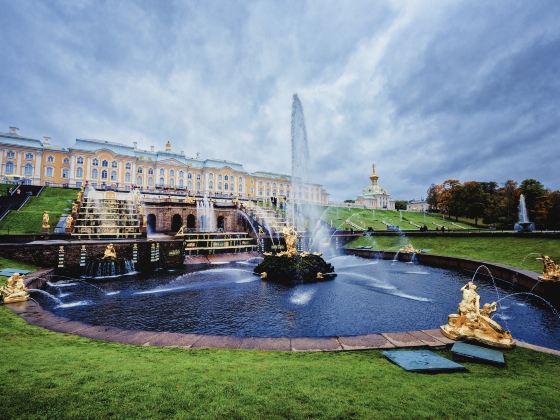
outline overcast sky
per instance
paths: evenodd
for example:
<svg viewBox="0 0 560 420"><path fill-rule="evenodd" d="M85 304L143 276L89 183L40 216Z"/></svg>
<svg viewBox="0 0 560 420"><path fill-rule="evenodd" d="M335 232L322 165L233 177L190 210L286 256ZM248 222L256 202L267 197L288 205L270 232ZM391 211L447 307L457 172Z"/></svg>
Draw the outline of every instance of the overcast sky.
<svg viewBox="0 0 560 420"><path fill-rule="evenodd" d="M397 199L421 198L430 184L449 178L472 180L540 179L549 188L560 189L560 1L345 1L178 1L0 0L0 132L12 125L20 127L20 134L32 137L51 136L56 144L71 145L76 137L102 139L162 148L167 139L188 155L240 161L246 169L290 173L290 119L292 95L297 92L303 104L310 146L312 180L323 184L336 200L355 197L367 183L372 161L376 162L381 183Z"/></svg>

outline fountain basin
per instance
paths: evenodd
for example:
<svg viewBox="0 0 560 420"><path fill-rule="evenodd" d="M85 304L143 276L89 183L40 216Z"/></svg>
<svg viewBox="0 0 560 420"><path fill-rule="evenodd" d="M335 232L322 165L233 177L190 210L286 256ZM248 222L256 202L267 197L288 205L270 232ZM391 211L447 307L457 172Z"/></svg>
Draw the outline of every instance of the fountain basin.
<svg viewBox="0 0 560 420"><path fill-rule="evenodd" d="M301 254L293 256L279 255L266 255L263 260L254 270L254 274L259 274L266 273L266 280L287 284L295 284L333 279L336 275L334 272L334 267L328 263L320 256L312 254Z"/></svg>

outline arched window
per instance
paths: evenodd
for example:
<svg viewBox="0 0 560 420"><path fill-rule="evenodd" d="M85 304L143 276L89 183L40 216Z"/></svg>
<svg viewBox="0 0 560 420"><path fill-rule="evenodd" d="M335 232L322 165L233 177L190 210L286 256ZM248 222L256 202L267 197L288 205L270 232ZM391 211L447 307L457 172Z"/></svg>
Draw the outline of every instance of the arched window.
<svg viewBox="0 0 560 420"><path fill-rule="evenodd" d="M154 178L150 177L148 179L148 184L150 187L153 186L154 182L153 183L153 179Z"/></svg>
<svg viewBox="0 0 560 420"><path fill-rule="evenodd" d="M102 170L101 174L101 178L106 180L108 176L108 174L107 170Z"/></svg>
<svg viewBox="0 0 560 420"><path fill-rule="evenodd" d="M63 163L65 164L69 164L69 157L68 159L67 157L63 159Z"/></svg>
<svg viewBox="0 0 560 420"><path fill-rule="evenodd" d="M126 172L128 173L125 173L125 182L126 182L130 183L131 179L131 175L130 172Z"/></svg>
<svg viewBox="0 0 560 420"><path fill-rule="evenodd" d="M184 180L181 178L180 177L178 184L179 188L183 188L184 186Z"/></svg>
<svg viewBox="0 0 560 420"><path fill-rule="evenodd" d="M92 178L94 179L98 179L98 171L97 169L93 169L92 172Z"/></svg>
<svg viewBox="0 0 560 420"><path fill-rule="evenodd" d="M27 163L24 168L24 175L27 176L33 176L33 166L29 163Z"/></svg>
<svg viewBox="0 0 560 420"><path fill-rule="evenodd" d="M187 186L188 189L191 190L192 190L193 186L192 181L188 181Z"/></svg>
<svg viewBox="0 0 560 420"><path fill-rule="evenodd" d="M159 185L162 186L164 186L164 178L162 177L160 177L159 181Z"/></svg>
<svg viewBox="0 0 560 420"><path fill-rule="evenodd" d="M13 174L14 170L14 163L10 161L9 160L6 164L5 169L5 174Z"/></svg>
<svg viewBox="0 0 560 420"><path fill-rule="evenodd" d="M126 162L125 167L128 171L129 170L131 169L131 164L130 162Z"/></svg>
<svg viewBox="0 0 560 420"><path fill-rule="evenodd" d="M46 170L46 176L49 177L53 177L54 170L53 167L47 167Z"/></svg>
<svg viewBox="0 0 560 420"><path fill-rule="evenodd" d="M201 179L201 175L199 174L198 173L196 177L197 181L200 181Z"/></svg>
<svg viewBox="0 0 560 420"><path fill-rule="evenodd" d="M84 160L82 156L79 156L77 159L77 164L83 164Z"/></svg>
<svg viewBox="0 0 560 420"><path fill-rule="evenodd" d="M78 167L76 171L76 177L81 178L83 177L83 169L82 167Z"/></svg>
<svg viewBox="0 0 560 420"><path fill-rule="evenodd" d="M221 191L222 189L222 182L220 181L218 181L218 190Z"/></svg>
<svg viewBox="0 0 560 420"><path fill-rule="evenodd" d="M69 169L67 168L63 168L62 171L62 178L68 178L69 176Z"/></svg>
<svg viewBox="0 0 560 420"><path fill-rule="evenodd" d="M243 181L243 178L242 177L238 177L238 182L240 185Z"/></svg>
<svg viewBox="0 0 560 420"><path fill-rule="evenodd" d="M228 188L228 184L226 181L224 184L224 188L227 192Z"/></svg>
<svg viewBox="0 0 560 420"><path fill-rule="evenodd" d="M174 187L174 178L170 178L169 181L169 185L170 187Z"/></svg>
<svg viewBox="0 0 560 420"><path fill-rule="evenodd" d="M182 178L184 177L184 171L179 171L179 177Z"/></svg>
<svg viewBox="0 0 560 420"><path fill-rule="evenodd" d="M117 168L117 161L112 161L112 165L111 163L112 168Z"/></svg>
<svg viewBox="0 0 560 420"><path fill-rule="evenodd" d="M107 160L103 160L102 163L102 167L108 167L108 162Z"/></svg>
<svg viewBox="0 0 560 420"><path fill-rule="evenodd" d="M117 179L117 175L116 171L111 171L111 181L116 181Z"/></svg>
<svg viewBox="0 0 560 420"><path fill-rule="evenodd" d="M152 168L149 168L148 173L149 175L153 175L154 172Z"/></svg>
<svg viewBox="0 0 560 420"><path fill-rule="evenodd" d="M243 191L243 187L242 184L238 184L238 191L241 192Z"/></svg>
<svg viewBox="0 0 560 420"><path fill-rule="evenodd" d="M54 157L51 155L50 154L47 158L47 162L51 163L54 162Z"/></svg>
<svg viewBox="0 0 560 420"><path fill-rule="evenodd" d="M160 174L160 176L164 176L165 175L165 171L162 167L159 172Z"/></svg>
<svg viewBox="0 0 560 420"><path fill-rule="evenodd" d="M214 183L211 179L211 181L209 181L209 189L212 190L214 189Z"/></svg>
<svg viewBox="0 0 560 420"><path fill-rule="evenodd" d="M98 159L94 158L92 162L92 166L98 166Z"/></svg>
<svg viewBox="0 0 560 420"><path fill-rule="evenodd" d="M174 177L175 175L175 173L173 169L169 170L169 175L170 177Z"/></svg>
<svg viewBox="0 0 560 420"><path fill-rule="evenodd" d="M143 169L142 167L138 167L137 169L137 173L141 174L143 173Z"/></svg>
<svg viewBox="0 0 560 420"><path fill-rule="evenodd" d="M140 186L144 183L143 182L142 176L137 176L136 184Z"/></svg>
<svg viewBox="0 0 560 420"><path fill-rule="evenodd" d="M209 175L208 175L210 179L213 179L214 175L213 173L209 173Z"/></svg>
<svg viewBox="0 0 560 420"><path fill-rule="evenodd" d="M29 160L33 159L33 153L26 153L25 155L25 159Z"/></svg>
<svg viewBox="0 0 560 420"><path fill-rule="evenodd" d="M199 182L197 182L196 185L197 191L200 191L201 187L201 183Z"/></svg>
<svg viewBox="0 0 560 420"><path fill-rule="evenodd" d="M192 174L190 173L188 173L187 176L188 179L192 179Z"/></svg>
<svg viewBox="0 0 560 420"><path fill-rule="evenodd" d="M221 181L222 180L222 176L220 173L218 176L218 180Z"/></svg>
<svg viewBox="0 0 560 420"><path fill-rule="evenodd" d="M224 181L225 179L227 182L228 178L228 175L225 175L224 177Z"/></svg>
<svg viewBox="0 0 560 420"><path fill-rule="evenodd" d="M15 152L14 152L10 150L10 151L7 152L7 158L14 158L15 156Z"/></svg>

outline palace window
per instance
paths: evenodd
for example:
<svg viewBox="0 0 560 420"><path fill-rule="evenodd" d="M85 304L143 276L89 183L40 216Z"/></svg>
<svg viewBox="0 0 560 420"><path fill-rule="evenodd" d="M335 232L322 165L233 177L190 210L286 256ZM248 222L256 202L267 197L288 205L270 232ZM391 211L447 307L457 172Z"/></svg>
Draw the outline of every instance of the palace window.
<svg viewBox="0 0 560 420"><path fill-rule="evenodd" d="M200 191L201 187L201 183L199 182L197 182L196 185L197 191Z"/></svg>
<svg viewBox="0 0 560 420"><path fill-rule="evenodd" d="M238 182L240 185L243 181L243 178L242 177L238 177Z"/></svg>
<svg viewBox="0 0 560 420"><path fill-rule="evenodd" d="M105 180L108 178L108 174L107 170L102 170L101 174L101 178Z"/></svg>
<svg viewBox="0 0 560 420"><path fill-rule="evenodd" d="M162 169L160 169L159 174L160 172L160 176L164 176L165 175L165 171L162 167Z"/></svg>
<svg viewBox="0 0 560 420"><path fill-rule="evenodd" d="M169 185L170 187L174 187L174 178L170 178L169 181Z"/></svg>
<svg viewBox="0 0 560 420"><path fill-rule="evenodd" d="M228 178L228 175L225 175L224 177L224 181L225 179L227 182Z"/></svg>
<svg viewBox="0 0 560 420"><path fill-rule="evenodd" d="M179 177L182 178L184 177L184 172L183 171L179 171Z"/></svg>
<svg viewBox="0 0 560 420"><path fill-rule="evenodd" d="M241 184L239 184L238 187L238 191L241 192L243 191L243 188Z"/></svg>
<svg viewBox="0 0 560 420"><path fill-rule="evenodd" d="M175 174L173 169L172 169L170 170L169 171L169 175L170 177L174 177Z"/></svg>
<svg viewBox="0 0 560 420"><path fill-rule="evenodd" d="M51 163L54 162L54 157L51 155L50 154L47 158L47 162Z"/></svg>
<svg viewBox="0 0 560 420"><path fill-rule="evenodd" d="M164 179L162 176L159 180L159 184L160 186L164 186Z"/></svg>
<svg viewBox="0 0 560 420"><path fill-rule="evenodd" d="M6 164L5 169L5 174L13 174L14 170L14 163L10 161L9 160Z"/></svg>
<svg viewBox="0 0 560 420"><path fill-rule="evenodd" d="M112 165L111 163L112 168L117 168L117 163L116 161L112 161Z"/></svg>
<svg viewBox="0 0 560 420"><path fill-rule="evenodd" d="M140 186L144 183L143 182L142 176L137 176L136 184Z"/></svg>
<svg viewBox="0 0 560 420"><path fill-rule="evenodd" d="M63 163L65 164L69 164L69 157L68 159L67 157L63 159Z"/></svg>
<svg viewBox="0 0 560 420"><path fill-rule="evenodd" d="M84 160L82 156L79 156L77 159L77 164L83 164L84 162Z"/></svg>
<svg viewBox="0 0 560 420"><path fill-rule="evenodd" d="M107 160L103 160L102 163L102 167L108 167L108 162Z"/></svg>
<svg viewBox="0 0 560 420"><path fill-rule="evenodd" d="M213 179L214 175L213 173L209 173L208 176L210 179Z"/></svg>
<svg viewBox="0 0 560 420"><path fill-rule="evenodd" d="M64 168L63 170L62 168L62 178L68 178L69 174L69 170L68 168Z"/></svg>
<svg viewBox="0 0 560 420"><path fill-rule="evenodd" d="M198 182L199 181L201 180L201 175L199 174L198 173L196 178Z"/></svg>
<svg viewBox="0 0 560 420"><path fill-rule="evenodd" d="M116 181L117 179L117 175L116 171L111 171L111 181Z"/></svg>
<svg viewBox="0 0 560 420"><path fill-rule="evenodd" d="M53 177L53 173L54 171L53 167L47 167L46 170L46 176L49 177Z"/></svg>
<svg viewBox="0 0 560 420"><path fill-rule="evenodd" d="M14 158L15 156L15 152L11 151L8 151L7 154L7 158Z"/></svg>
<svg viewBox="0 0 560 420"><path fill-rule="evenodd" d="M149 175L153 175L154 172L152 168L149 168L148 173Z"/></svg>
<svg viewBox="0 0 560 420"><path fill-rule="evenodd" d="M78 167L76 171L76 177L81 178L83 177L83 169L82 167Z"/></svg>
<svg viewBox="0 0 560 420"><path fill-rule="evenodd" d="M222 189L222 183L220 180L218 183L218 190L221 191Z"/></svg>
<svg viewBox="0 0 560 420"><path fill-rule="evenodd" d="M222 176L220 173L218 176L218 180L221 181L222 180Z"/></svg>
<svg viewBox="0 0 560 420"><path fill-rule="evenodd" d="M154 182L153 183L153 179L154 178L150 177L148 179L148 184L150 187L153 186Z"/></svg>
<svg viewBox="0 0 560 420"><path fill-rule="evenodd" d="M228 188L228 184L226 181L224 185L224 190L226 190L227 192Z"/></svg>
<svg viewBox="0 0 560 420"><path fill-rule="evenodd" d="M212 190L214 189L214 183L211 179L211 181L209 181L209 189Z"/></svg>
<svg viewBox="0 0 560 420"><path fill-rule="evenodd" d="M191 190L192 190L193 185L192 182L193 181L188 181L187 186L188 189Z"/></svg>
<svg viewBox="0 0 560 420"><path fill-rule="evenodd" d="M33 153L26 153L25 155L25 159L29 160L33 159Z"/></svg>
<svg viewBox="0 0 560 420"><path fill-rule="evenodd" d="M184 181L183 179L179 179L179 180L178 184L179 188L183 188L184 186Z"/></svg>
<svg viewBox="0 0 560 420"><path fill-rule="evenodd" d="M125 182L130 183L131 179L131 175L130 172L126 172L128 173L125 173Z"/></svg>
<svg viewBox="0 0 560 420"><path fill-rule="evenodd" d="M29 163L27 163L24 168L24 175L27 176L33 176L33 166Z"/></svg>
<svg viewBox="0 0 560 420"><path fill-rule="evenodd" d="M93 169L92 172L92 178L94 179L98 179L98 171L97 169Z"/></svg>
<svg viewBox="0 0 560 420"><path fill-rule="evenodd" d="M138 174L142 174L143 173L143 169L142 167L138 167L137 172Z"/></svg>
<svg viewBox="0 0 560 420"><path fill-rule="evenodd" d="M92 162L92 166L98 166L98 159L94 158Z"/></svg>
<svg viewBox="0 0 560 420"><path fill-rule="evenodd" d="M188 173L187 176L188 179L192 179L192 174L190 173Z"/></svg>
<svg viewBox="0 0 560 420"><path fill-rule="evenodd" d="M130 162L126 162L125 167L128 171L129 170L131 169L131 164Z"/></svg>

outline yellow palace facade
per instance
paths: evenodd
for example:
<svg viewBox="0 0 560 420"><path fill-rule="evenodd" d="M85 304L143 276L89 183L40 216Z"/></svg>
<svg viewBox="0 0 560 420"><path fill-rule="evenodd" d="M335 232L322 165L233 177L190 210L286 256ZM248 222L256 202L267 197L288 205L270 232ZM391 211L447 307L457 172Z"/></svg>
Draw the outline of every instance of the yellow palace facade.
<svg viewBox="0 0 560 420"><path fill-rule="evenodd" d="M11 126L9 132L0 134L0 179L4 181L13 180L36 185L45 185L79 187L87 183L96 188L109 188L127 190L137 187L144 191L172 191L193 195L226 196L238 196L250 199L263 200L273 197L284 199L289 198L291 193L291 181L288 175L265 172L246 172L241 164L224 160L190 158L185 156L184 152L175 152L169 140L163 150L157 151L153 146L148 150L139 149L135 142L132 146L104 140L77 139L72 147L63 147L52 145L48 137L41 140L21 136L17 128ZM327 205L329 195L320 184L307 184L301 192L301 200Z"/></svg>

